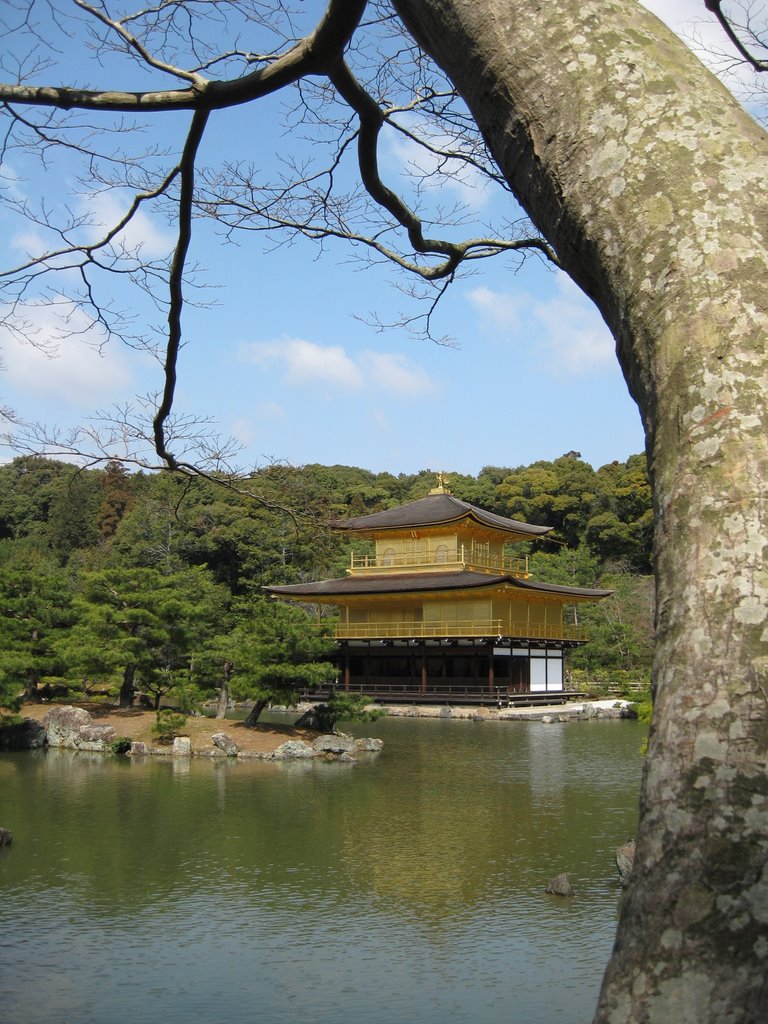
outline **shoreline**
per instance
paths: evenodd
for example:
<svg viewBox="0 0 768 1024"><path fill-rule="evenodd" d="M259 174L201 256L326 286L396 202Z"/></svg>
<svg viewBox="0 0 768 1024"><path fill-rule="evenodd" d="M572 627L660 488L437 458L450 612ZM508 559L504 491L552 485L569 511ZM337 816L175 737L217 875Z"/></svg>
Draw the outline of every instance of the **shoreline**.
<svg viewBox="0 0 768 1024"><path fill-rule="evenodd" d="M83 702L79 704L24 704L18 713L21 718L38 726L32 746L107 752L114 752L115 741L130 741L123 751L133 756L192 756L260 758L273 758L280 747L288 743L310 745L318 738L318 733L281 723L260 723L249 729L236 720L188 716L183 729L173 743L162 744L152 731L157 718L154 711L135 708L122 709L111 706ZM214 740L214 736L225 736L229 742L220 747Z"/></svg>
<svg viewBox="0 0 768 1024"><path fill-rule="evenodd" d="M383 705L386 715L393 717L411 717L482 721L567 721L594 719L628 719L637 717L631 702L621 698L571 703L495 709L482 706L428 705Z"/></svg>
<svg viewBox="0 0 768 1024"><path fill-rule="evenodd" d="M46 747L106 753L119 753L134 757L155 756L290 760L319 757L354 760L359 752L381 750L382 740L352 739L343 735L322 735L314 731L272 721L246 728L243 720L187 716L184 726L172 741L161 742L152 731L156 721L156 711L134 708L122 709L112 706L83 702L77 705L27 704L20 709L21 724L12 728L17 733L8 737L3 749L18 750ZM479 706L429 705L388 705L381 707L387 717L483 722L524 721L548 724L601 719L630 719L638 716L627 700L607 700L576 703L495 709ZM273 708L274 713L298 716L312 704L300 704L293 708Z"/></svg>

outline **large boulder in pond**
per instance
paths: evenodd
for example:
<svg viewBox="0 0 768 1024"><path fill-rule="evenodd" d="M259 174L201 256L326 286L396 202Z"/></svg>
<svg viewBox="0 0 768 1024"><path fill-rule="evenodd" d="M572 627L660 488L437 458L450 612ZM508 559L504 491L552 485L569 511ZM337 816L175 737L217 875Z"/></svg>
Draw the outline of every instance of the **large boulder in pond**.
<svg viewBox="0 0 768 1024"><path fill-rule="evenodd" d="M105 752L109 750L111 741L115 738L115 730L110 726L98 725L94 724L92 716L83 709L72 706L53 707L47 714L44 723L46 727L49 746L76 750Z"/></svg>
<svg viewBox="0 0 768 1024"><path fill-rule="evenodd" d="M94 723L91 715L83 709L72 706L53 707L47 714L44 720L44 724L47 730L49 746L56 747L73 748L79 737L81 727L89 727Z"/></svg>
<svg viewBox="0 0 768 1024"><path fill-rule="evenodd" d="M347 736L332 734L325 734L316 738L312 743L313 750L319 753L339 755L353 753L355 748L355 744L353 739Z"/></svg>
<svg viewBox="0 0 768 1024"><path fill-rule="evenodd" d="M354 739L354 748L356 752L379 752L383 747L383 741L381 738L367 737L362 737Z"/></svg>
<svg viewBox="0 0 768 1024"><path fill-rule="evenodd" d="M88 725L81 728L79 732L79 740L77 745L77 749L88 750L104 750L108 748L110 743L115 737L116 733L113 727L105 725Z"/></svg>
<svg viewBox="0 0 768 1024"><path fill-rule="evenodd" d="M310 758L314 757L316 753L311 746L302 740L291 740L285 742L276 749L271 755L271 759L276 760L293 760Z"/></svg>
<svg viewBox="0 0 768 1024"><path fill-rule="evenodd" d="M570 897L574 896L574 890L567 873L562 873L550 880L546 888L546 893L565 897Z"/></svg>

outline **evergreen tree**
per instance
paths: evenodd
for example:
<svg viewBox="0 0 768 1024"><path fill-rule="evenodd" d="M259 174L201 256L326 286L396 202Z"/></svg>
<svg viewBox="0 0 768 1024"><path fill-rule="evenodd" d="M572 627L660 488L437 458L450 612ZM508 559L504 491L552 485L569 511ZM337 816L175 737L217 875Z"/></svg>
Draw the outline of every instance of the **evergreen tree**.
<svg viewBox="0 0 768 1024"><path fill-rule="evenodd" d="M0 571L0 706L15 706L22 700L35 700L40 684L62 676L65 668L58 654L58 641L72 622L71 593L69 582L63 574L55 570L33 574L26 569L2 567Z"/></svg>
<svg viewBox="0 0 768 1024"><path fill-rule="evenodd" d="M151 568L107 570L84 575L75 604L79 619L61 649L72 672L87 678L118 682L120 707L131 706L137 686L151 696L154 706L158 706L163 694L189 680L190 665L197 647L201 648L223 605L222 593L200 569L165 575Z"/></svg>
<svg viewBox="0 0 768 1024"><path fill-rule="evenodd" d="M238 700L253 700L254 705L246 721L247 726L255 725L262 711L270 704L292 705L296 703L305 688L313 688L332 682L336 675L336 668L327 660L333 648L332 642L312 624L304 609L262 597L239 607L236 624L225 635L217 637L207 652L209 680L217 670L230 695Z"/></svg>

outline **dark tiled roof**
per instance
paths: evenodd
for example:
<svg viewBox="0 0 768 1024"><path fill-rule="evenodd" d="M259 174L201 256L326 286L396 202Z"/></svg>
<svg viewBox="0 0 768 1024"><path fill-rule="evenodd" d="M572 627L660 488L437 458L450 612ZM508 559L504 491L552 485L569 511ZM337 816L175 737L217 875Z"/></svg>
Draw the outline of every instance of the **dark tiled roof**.
<svg viewBox="0 0 768 1024"><path fill-rule="evenodd" d="M335 522L334 527L348 531L372 532L381 530L423 527L458 521L469 516L479 523L492 529L514 534L535 537L548 533L552 528L532 525L497 515L460 500L447 493L438 493L392 509Z"/></svg>
<svg viewBox="0 0 768 1024"><path fill-rule="evenodd" d="M277 597L316 599L324 598L428 592L433 591L456 591L503 586L523 591L564 596L574 598L597 599L609 596L613 591L570 587L529 581L506 575L489 575L481 573L462 571L461 572L396 574L373 576L353 576L304 584L264 587L266 591Z"/></svg>

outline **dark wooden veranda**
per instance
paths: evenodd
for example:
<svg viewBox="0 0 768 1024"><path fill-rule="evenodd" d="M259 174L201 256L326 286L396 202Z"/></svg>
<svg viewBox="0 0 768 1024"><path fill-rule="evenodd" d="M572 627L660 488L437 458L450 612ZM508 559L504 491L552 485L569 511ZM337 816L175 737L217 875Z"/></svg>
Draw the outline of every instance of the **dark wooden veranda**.
<svg viewBox="0 0 768 1024"><path fill-rule="evenodd" d="M348 686L335 688L357 694L364 694L377 703L386 704L458 705L499 708L563 704L569 700L583 698L584 694L575 691L521 692L508 692L505 688L497 687L492 690L479 684L450 684L429 686L424 689L409 682L370 678L365 681L350 681ZM321 701L328 698L333 686L303 691L302 700Z"/></svg>

